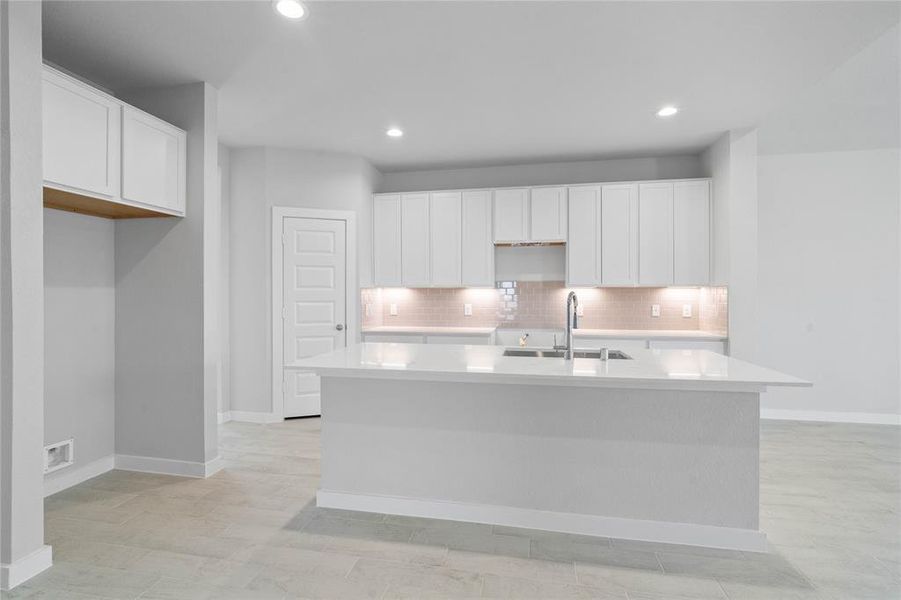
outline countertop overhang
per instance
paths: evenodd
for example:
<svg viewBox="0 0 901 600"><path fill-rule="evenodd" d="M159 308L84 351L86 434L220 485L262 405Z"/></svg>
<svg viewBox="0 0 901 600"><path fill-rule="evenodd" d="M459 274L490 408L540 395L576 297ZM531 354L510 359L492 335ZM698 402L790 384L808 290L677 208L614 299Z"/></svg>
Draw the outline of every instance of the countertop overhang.
<svg viewBox="0 0 901 600"><path fill-rule="evenodd" d="M809 382L780 372L705 350L629 350L630 360L564 359L558 358L506 357L502 346L388 343L363 343L293 363L286 367L313 371L320 376L446 382L565 386L686 391L734 391L761 392L770 386L811 386Z"/></svg>

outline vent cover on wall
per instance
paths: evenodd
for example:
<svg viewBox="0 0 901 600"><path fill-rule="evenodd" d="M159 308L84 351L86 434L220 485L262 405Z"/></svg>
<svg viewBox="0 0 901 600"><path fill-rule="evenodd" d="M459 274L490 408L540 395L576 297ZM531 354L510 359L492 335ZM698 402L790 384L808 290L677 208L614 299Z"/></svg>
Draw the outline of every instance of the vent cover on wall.
<svg viewBox="0 0 901 600"><path fill-rule="evenodd" d="M44 447L44 474L50 473L74 464L74 439L68 439Z"/></svg>

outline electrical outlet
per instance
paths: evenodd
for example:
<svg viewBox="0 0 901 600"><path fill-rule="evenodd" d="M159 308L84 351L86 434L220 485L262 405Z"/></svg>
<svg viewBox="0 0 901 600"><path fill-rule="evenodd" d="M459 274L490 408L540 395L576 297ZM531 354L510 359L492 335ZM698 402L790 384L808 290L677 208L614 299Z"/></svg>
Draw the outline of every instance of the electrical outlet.
<svg viewBox="0 0 901 600"><path fill-rule="evenodd" d="M74 439L70 439L50 445L44 447L44 473L49 473L70 466L74 463Z"/></svg>
<svg viewBox="0 0 901 600"><path fill-rule="evenodd" d="M465 303L463 313L464 311L464 316L472 316L472 304L470 303Z"/></svg>
<svg viewBox="0 0 901 600"><path fill-rule="evenodd" d="M584 306L580 303L577 307L576 312L577 316L584 316Z"/></svg>
<svg viewBox="0 0 901 600"><path fill-rule="evenodd" d="M658 304L653 304L651 308L651 316L654 317L660 317L660 305Z"/></svg>
<svg viewBox="0 0 901 600"><path fill-rule="evenodd" d="M682 314L683 318L690 318L692 315L692 305L690 304L684 304L682 310Z"/></svg>
<svg viewBox="0 0 901 600"><path fill-rule="evenodd" d="M389 306L389 314L392 316L397 316L398 314L398 308L396 303L391 303Z"/></svg>

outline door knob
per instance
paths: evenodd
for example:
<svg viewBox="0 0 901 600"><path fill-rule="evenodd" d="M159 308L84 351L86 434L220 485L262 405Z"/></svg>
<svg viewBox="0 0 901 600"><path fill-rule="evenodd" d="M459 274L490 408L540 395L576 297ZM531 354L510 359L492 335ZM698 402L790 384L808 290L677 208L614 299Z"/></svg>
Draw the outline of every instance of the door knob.
<svg viewBox="0 0 901 600"><path fill-rule="evenodd" d="M339 323L339 324L336 325L336 330L341 331L344 329L344 325Z"/></svg>

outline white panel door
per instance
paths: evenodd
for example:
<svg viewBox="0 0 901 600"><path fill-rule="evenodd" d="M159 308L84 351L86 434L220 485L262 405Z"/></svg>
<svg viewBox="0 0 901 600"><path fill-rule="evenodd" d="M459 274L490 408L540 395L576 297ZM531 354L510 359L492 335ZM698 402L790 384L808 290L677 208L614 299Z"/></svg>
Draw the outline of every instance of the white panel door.
<svg viewBox="0 0 901 600"><path fill-rule="evenodd" d="M487 190L478 190L462 192L462 286L494 286L494 248L492 242L492 211L491 192Z"/></svg>
<svg viewBox="0 0 901 600"><path fill-rule="evenodd" d="M709 283L710 273L710 191L709 181L698 181L676 182L674 186L673 210L674 216L674 283L678 285L705 285Z"/></svg>
<svg viewBox="0 0 901 600"><path fill-rule="evenodd" d="M378 195L373 197L373 281L375 285L397 287L402 285L401 249L401 200L400 195Z"/></svg>
<svg viewBox="0 0 901 600"><path fill-rule="evenodd" d="M673 183L649 183L639 185L639 284L647 286L664 286L673 284Z"/></svg>
<svg viewBox="0 0 901 600"><path fill-rule="evenodd" d="M401 221L402 281L404 286L415 287L429 286L431 282L430 269L430 230L429 207L429 194L405 194L401 196Z"/></svg>
<svg viewBox="0 0 901 600"><path fill-rule="evenodd" d="M121 105L113 99L50 69L44 67L42 87L42 140L43 178L47 184L105 198L116 198L119 193L120 161Z"/></svg>
<svg viewBox="0 0 901 600"><path fill-rule="evenodd" d="M529 232L528 213L529 190L525 188L519 189L511 189L495 190L494 195L494 238L496 242L518 242L527 241Z"/></svg>
<svg viewBox="0 0 901 600"><path fill-rule="evenodd" d="M431 194L429 212L430 225L431 281L432 286L451 287L460 287L462 283L462 197L460 192L441 192Z"/></svg>
<svg viewBox="0 0 901 600"><path fill-rule="evenodd" d="M184 131L136 109L127 106L123 108L122 124L122 200L158 207L184 215L185 208L186 164L186 137Z"/></svg>
<svg viewBox="0 0 901 600"><path fill-rule="evenodd" d="M347 342L346 317L346 223L342 220L287 218L283 220L283 354L286 367L302 359L345 347ZM320 415L318 377L285 367L285 417Z"/></svg>
<svg viewBox="0 0 901 600"><path fill-rule="evenodd" d="M530 222L531 226L530 241L567 241L567 191L565 187L554 187L552 188L535 188L531 190L530 203Z"/></svg>
<svg viewBox="0 0 901 600"><path fill-rule="evenodd" d="M599 233L600 217L599 213L601 188L597 186L579 186L569 188L568 216L569 220L569 237L566 248L567 266L567 284L573 286L593 286L598 284L601 274L599 267L599 252L600 244Z"/></svg>
<svg viewBox="0 0 901 600"><path fill-rule="evenodd" d="M634 285L637 281L637 265L638 239L637 225L638 213L638 193L637 186L632 184L603 185L601 193L601 281L603 285Z"/></svg>

